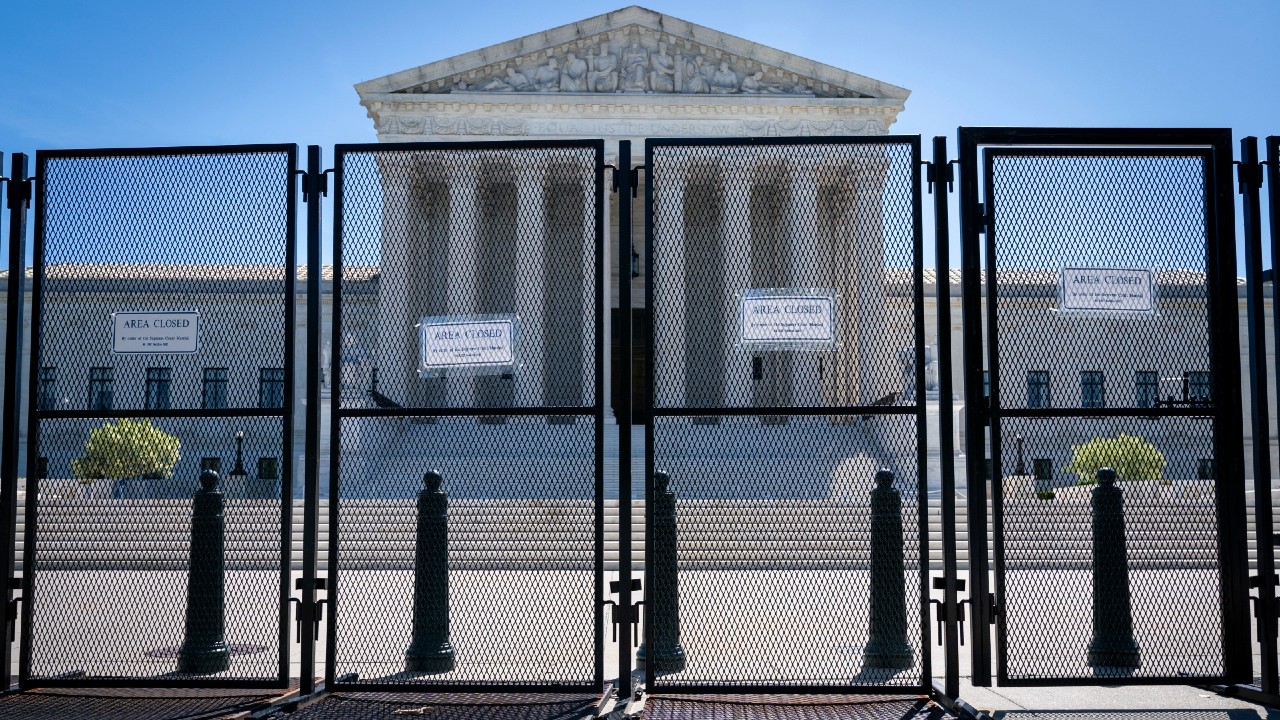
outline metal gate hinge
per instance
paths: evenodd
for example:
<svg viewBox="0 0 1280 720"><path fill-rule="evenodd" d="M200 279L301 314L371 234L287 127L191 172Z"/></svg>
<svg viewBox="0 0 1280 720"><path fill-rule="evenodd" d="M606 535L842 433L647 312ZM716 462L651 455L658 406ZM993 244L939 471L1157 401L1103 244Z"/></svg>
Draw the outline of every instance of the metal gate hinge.
<svg viewBox="0 0 1280 720"><path fill-rule="evenodd" d="M638 165L631 168L630 175L632 197L634 198L638 197L639 179L639 174L641 170L647 170L646 166L642 165Z"/></svg>
<svg viewBox="0 0 1280 720"><path fill-rule="evenodd" d="M993 592L988 594L989 624L995 625L996 621L996 617L1001 614L1002 608L996 603L996 596Z"/></svg>
<svg viewBox="0 0 1280 720"><path fill-rule="evenodd" d="M1246 163L1236 161L1239 190L1239 194L1245 194L1246 190L1258 189L1261 187L1263 179L1263 163Z"/></svg>
<svg viewBox="0 0 1280 720"><path fill-rule="evenodd" d="M985 203L977 203L977 212L979 224L978 232L981 234L986 234L990 223L987 206Z"/></svg>
<svg viewBox="0 0 1280 720"><path fill-rule="evenodd" d="M940 166L935 163L927 161L923 163L926 167L926 178L929 193L932 193L936 186L941 182L947 183L949 193L954 190L954 170L953 165L949 162Z"/></svg>

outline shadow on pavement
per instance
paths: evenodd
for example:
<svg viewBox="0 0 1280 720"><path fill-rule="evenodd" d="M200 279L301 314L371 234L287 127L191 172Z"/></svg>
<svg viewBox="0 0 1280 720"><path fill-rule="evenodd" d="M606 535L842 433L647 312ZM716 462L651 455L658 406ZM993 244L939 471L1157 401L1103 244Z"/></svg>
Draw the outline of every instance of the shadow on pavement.
<svg viewBox="0 0 1280 720"><path fill-rule="evenodd" d="M423 717L433 720L577 720L594 715L598 700L596 695L555 695L403 693L336 692L292 713L279 716L291 720L400 720L404 718Z"/></svg>
<svg viewBox="0 0 1280 720"><path fill-rule="evenodd" d="M0 720L75 720L83 718L98 720L197 720L217 718L264 709L282 695L283 691L234 689L172 689L45 688L0 695Z"/></svg>
<svg viewBox="0 0 1280 720"><path fill-rule="evenodd" d="M700 695L696 696L656 696L648 698L642 718L646 720L706 719L711 720L861 720L877 719L908 720L949 720L955 717L923 697L833 696L810 695L804 696L762 695L754 696Z"/></svg>

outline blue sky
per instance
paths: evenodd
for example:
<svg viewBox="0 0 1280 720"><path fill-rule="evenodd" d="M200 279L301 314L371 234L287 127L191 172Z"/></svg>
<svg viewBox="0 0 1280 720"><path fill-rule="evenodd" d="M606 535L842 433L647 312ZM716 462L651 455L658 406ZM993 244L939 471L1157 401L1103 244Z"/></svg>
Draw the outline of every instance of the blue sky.
<svg viewBox="0 0 1280 720"><path fill-rule="evenodd" d="M358 82L616 9L621 5L583 2L421 2L370 3L314 1L134 2L14 1L0 19L0 151L34 153L35 149L268 142L319 144L374 141L375 133L351 86ZM893 133L954 136L957 125L1137 126L1232 127L1236 136L1280 134L1280 3L1275 0L1107 0L982 2L910 0L890 2L796 0L751 2L651 2L649 8L910 89L912 93Z"/></svg>

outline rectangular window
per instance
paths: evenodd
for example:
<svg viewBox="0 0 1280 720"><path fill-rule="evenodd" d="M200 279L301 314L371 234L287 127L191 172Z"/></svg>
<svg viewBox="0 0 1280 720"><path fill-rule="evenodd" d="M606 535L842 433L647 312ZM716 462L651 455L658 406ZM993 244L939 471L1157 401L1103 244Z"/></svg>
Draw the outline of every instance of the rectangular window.
<svg viewBox="0 0 1280 720"><path fill-rule="evenodd" d="M282 408L284 404L284 380L285 374L283 368L260 368L259 403L259 408Z"/></svg>
<svg viewBox="0 0 1280 720"><path fill-rule="evenodd" d="M1036 479L1041 480L1052 480L1053 476L1053 461L1049 458L1033 458L1032 463L1033 469L1033 473Z"/></svg>
<svg viewBox="0 0 1280 720"><path fill-rule="evenodd" d="M1139 408L1154 408L1158 399L1158 380L1157 373L1153 371L1135 371L1135 406Z"/></svg>
<svg viewBox="0 0 1280 720"><path fill-rule="evenodd" d="M205 368L203 372L203 385L202 408L207 409L224 409L228 407L227 387L228 375L227 368Z"/></svg>
<svg viewBox="0 0 1280 720"><path fill-rule="evenodd" d="M88 401L88 409L93 410L113 410L113 368L105 367L95 367L90 369Z"/></svg>
<svg viewBox="0 0 1280 720"><path fill-rule="evenodd" d="M1027 408L1049 408L1051 404L1049 378L1049 372L1041 370L1027 371Z"/></svg>
<svg viewBox="0 0 1280 720"><path fill-rule="evenodd" d="M261 479L279 479L279 463L277 457L259 457L257 465L257 476Z"/></svg>
<svg viewBox="0 0 1280 720"><path fill-rule="evenodd" d="M1105 408L1105 393L1103 372L1098 371L1081 371L1080 375L1081 389L1081 408Z"/></svg>
<svg viewBox="0 0 1280 720"><path fill-rule="evenodd" d="M52 366L45 366L40 369L39 378L39 385L37 399L37 409L42 410L57 410L57 391L56 386L57 368Z"/></svg>
<svg viewBox="0 0 1280 720"><path fill-rule="evenodd" d="M1196 478L1199 480L1212 480L1216 479L1216 465L1214 459L1210 458L1198 458L1196 468Z"/></svg>
<svg viewBox="0 0 1280 720"><path fill-rule="evenodd" d="M1208 402L1212 400L1212 390L1209 372L1203 371L1187 371L1184 376L1184 387L1187 400L1199 402Z"/></svg>
<svg viewBox="0 0 1280 720"><path fill-rule="evenodd" d="M146 368L146 409L157 410L167 410L171 408L170 394L171 374L171 368Z"/></svg>

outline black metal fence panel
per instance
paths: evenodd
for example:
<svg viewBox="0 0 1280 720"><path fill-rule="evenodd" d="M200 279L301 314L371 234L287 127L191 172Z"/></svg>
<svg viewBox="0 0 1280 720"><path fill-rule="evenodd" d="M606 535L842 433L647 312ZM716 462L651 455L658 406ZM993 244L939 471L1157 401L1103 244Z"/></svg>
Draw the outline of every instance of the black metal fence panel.
<svg viewBox="0 0 1280 720"><path fill-rule="evenodd" d="M918 690L928 682L926 479L924 429L925 397L936 389L924 348L918 138L879 137L761 141L651 140L647 142L651 407L654 415L647 436L648 471L644 645L638 656L653 688L760 692L773 688Z"/></svg>
<svg viewBox="0 0 1280 720"><path fill-rule="evenodd" d="M1243 534L1235 265L1221 235L1214 149L1168 147L1036 148L986 148L983 157L986 247L985 300L991 403L990 415L999 682L1003 684L1154 682L1228 676L1232 637L1238 638L1240 568L1232 553L1237 534L1223 524L1237 509Z"/></svg>
<svg viewBox="0 0 1280 720"><path fill-rule="evenodd" d="M288 677L288 584L292 447L296 149L293 145L42 152L38 154L25 529L23 544L23 636L20 681L30 684L285 685Z"/></svg>
<svg viewBox="0 0 1280 720"><path fill-rule="evenodd" d="M597 687L602 681L601 651L603 439L602 368L602 142L576 142L338 146L336 164L332 466L330 478L328 677L334 688L470 688L521 686L542 691Z"/></svg>

